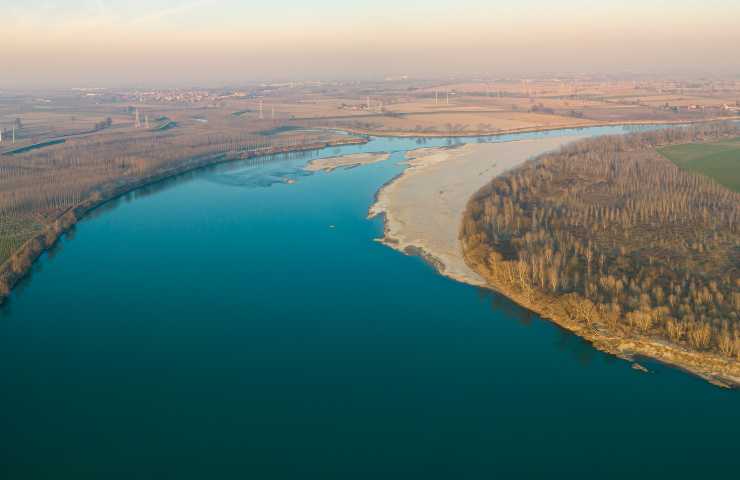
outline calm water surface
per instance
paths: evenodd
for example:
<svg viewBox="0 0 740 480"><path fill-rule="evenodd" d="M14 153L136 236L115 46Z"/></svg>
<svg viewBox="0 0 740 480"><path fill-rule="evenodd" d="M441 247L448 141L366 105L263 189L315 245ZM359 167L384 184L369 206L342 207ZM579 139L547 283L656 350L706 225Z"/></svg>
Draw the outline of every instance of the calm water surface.
<svg viewBox="0 0 740 480"><path fill-rule="evenodd" d="M625 478L733 478L739 469L740 396L675 370L647 362L653 373L642 374L496 295L446 279L418 258L405 256L372 241L382 235L382 222L365 219L377 188L402 171L402 151L420 146L414 139L375 139L368 145L326 149L321 156L362 151L394 151L390 161L329 174L304 175L300 169L307 158L223 165L195 172L132 194L93 213L44 258L0 312L0 479L276 478ZM574 134L564 131L495 139L529 138ZM616 133L621 128L601 128L575 132L581 134ZM421 145L443 145L447 140L429 140ZM281 182L286 176L298 180L292 186Z"/></svg>

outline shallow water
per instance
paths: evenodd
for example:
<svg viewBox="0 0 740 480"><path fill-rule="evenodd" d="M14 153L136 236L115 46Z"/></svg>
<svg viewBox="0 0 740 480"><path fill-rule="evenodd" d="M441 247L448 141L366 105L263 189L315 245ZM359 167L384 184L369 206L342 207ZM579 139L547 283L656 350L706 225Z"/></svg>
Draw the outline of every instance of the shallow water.
<svg viewBox="0 0 740 480"><path fill-rule="evenodd" d="M444 145L448 140L376 139L366 145L324 149L321 156L370 151L395 151L388 162L309 176L300 169L308 157L235 163L203 169L138 191L96 210L41 261L0 312L0 478L493 478L611 478L652 475L657 478L732 477L740 465L737 450L740 414L737 392L722 390L677 370L646 362L652 373L643 374L496 295L444 278L418 258L405 256L372 240L382 235L382 221L365 219L377 188L403 170L398 162L409 147ZM503 140L574 134L568 130L485 139L456 139L449 142ZM617 133L619 127L576 131L586 134Z"/></svg>

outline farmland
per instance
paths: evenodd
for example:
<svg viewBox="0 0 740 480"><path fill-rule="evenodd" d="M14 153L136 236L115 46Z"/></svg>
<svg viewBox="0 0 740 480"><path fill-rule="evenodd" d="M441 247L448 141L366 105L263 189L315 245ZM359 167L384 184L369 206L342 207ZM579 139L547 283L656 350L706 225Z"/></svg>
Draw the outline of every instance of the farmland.
<svg viewBox="0 0 740 480"><path fill-rule="evenodd" d="M619 81L581 77L565 79L482 79L466 81L404 80L357 82L308 82L248 85L240 88L152 90L111 90L103 89L1 94L0 104L0 263L16 278L29 264L18 256L32 257L55 240L60 233L77 221L75 213L80 205L88 205L135 184L205 162L356 140L337 130L364 135L411 136L475 136L610 124L702 122L718 118L737 118L740 82ZM733 152L726 145L710 147L719 158L706 173L728 179L725 171L733 160ZM704 160L690 159L691 165L703 165Z"/></svg>
<svg viewBox="0 0 740 480"><path fill-rule="evenodd" d="M719 183L735 191L740 193L740 137L719 142L676 145L660 149L660 153L665 156L683 169L702 174L714 179Z"/></svg>

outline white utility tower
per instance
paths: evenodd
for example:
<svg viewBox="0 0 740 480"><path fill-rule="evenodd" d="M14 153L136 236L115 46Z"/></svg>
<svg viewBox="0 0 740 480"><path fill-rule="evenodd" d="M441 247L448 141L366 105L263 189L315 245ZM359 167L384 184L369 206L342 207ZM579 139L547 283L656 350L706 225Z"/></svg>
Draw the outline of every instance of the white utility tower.
<svg viewBox="0 0 740 480"><path fill-rule="evenodd" d="M264 118L263 113L263 102L264 101L260 100L259 105L259 119L261 120Z"/></svg>
<svg viewBox="0 0 740 480"><path fill-rule="evenodd" d="M435 105L438 105L438 90L435 90Z"/></svg>

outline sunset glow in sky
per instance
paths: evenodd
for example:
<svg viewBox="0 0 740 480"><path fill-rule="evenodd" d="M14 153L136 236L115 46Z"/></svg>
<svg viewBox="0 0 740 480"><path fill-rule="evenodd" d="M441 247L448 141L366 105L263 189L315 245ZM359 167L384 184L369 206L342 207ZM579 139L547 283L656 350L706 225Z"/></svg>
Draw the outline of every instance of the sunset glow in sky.
<svg viewBox="0 0 740 480"><path fill-rule="evenodd" d="M293 0L250 1L224 0L26 0L2 6L0 42L3 47L0 78L1 87L66 85L213 84L274 78L377 78L397 74L421 76L475 73L498 75L550 72L656 73L720 75L740 75L739 0L544 1L540 0L497 1L467 0L450 1L328 0L301 1Z"/></svg>

